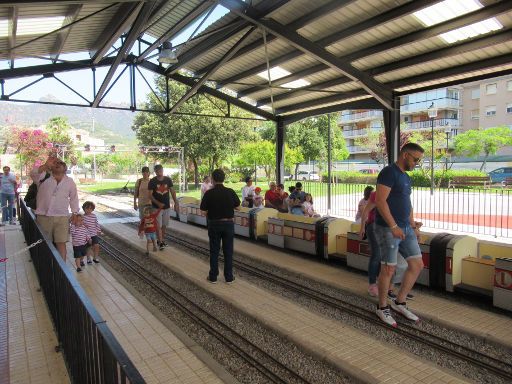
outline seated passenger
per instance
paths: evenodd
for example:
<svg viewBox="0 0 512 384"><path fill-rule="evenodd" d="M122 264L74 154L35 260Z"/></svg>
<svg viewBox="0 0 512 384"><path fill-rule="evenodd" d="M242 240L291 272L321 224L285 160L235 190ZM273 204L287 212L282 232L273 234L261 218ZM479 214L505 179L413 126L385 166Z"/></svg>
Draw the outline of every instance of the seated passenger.
<svg viewBox="0 0 512 384"><path fill-rule="evenodd" d="M283 184L278 184L276 190L277 191L279 195L281 200L281 205L277 209L281 212L287 213L288 211L288 206L287 204L289 195L288 194L285 190Z"/></svg>
<svg viewBox="0 0 512 384"><path fill-rule="evenodd" d="M297 181L294 191L290 194L289 199L289 207L290 213L298 215L304 215L303 206L304 205L302 205L305 200L305 194L302 190L302 183Z"/></svg>
<svg viewBox="0 0 512 384"><path fill-rule="evenodd" d="M265 207L272 208L279 210L280 207L282 207L282 200L280 195L277 191L276 183L271 181L269 185L270 189L265 193Z"/></svg>
<svg viewBox="0 0 512 384"><path fill-rule="evenodd" d="M260 187L256 187L254 191L255 193L253 200L254 207L256 208L260 208L260 209L264 208L263 205L263 196L261 196L261 189Z"/></svg>
<svg viewBox="0 0 512 384"><path fill-rule="evenodd" d="M361 221L361 215L365 207L368 203L370 196L371 192L375 189L371 186L367 186L364 190L364 195L363 199L360 200L358 204L358 208L355 219L356 223Z"/></svg>
<svg viewBox="0 0 512 384"><path fill-rule="evenodd" d="M253 207L254 187L252 184L253 182L252 178L250 176L245 179L246 184L242 189L242 206L251 208Z"/></svg>
<svg viewBox="0 0 512 384"><path fill-rule="evenodd" d="M304 214L305 216L310 217L320 217L320 215L314 210L313 206L313 202L312 195L306 192L305 196L305 200L303 204L302 203Z"/></svg>
<svg viewBox="0 0 512 384"><path fill-rule="evenodd" d="M213 188L213 184L212 186L210 175L209 177L208 175L203 178L203 182L201 185L201 199L202 199L204 195L209 189Z"/></svg>

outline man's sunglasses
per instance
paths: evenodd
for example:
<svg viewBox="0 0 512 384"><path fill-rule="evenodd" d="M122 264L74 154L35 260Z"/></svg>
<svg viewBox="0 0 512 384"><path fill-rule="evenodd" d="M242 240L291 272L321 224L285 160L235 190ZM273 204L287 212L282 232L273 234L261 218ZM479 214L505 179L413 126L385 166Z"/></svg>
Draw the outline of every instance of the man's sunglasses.
<svg viewBox="0 0 512 384"><path fill-rule="evenodd" d="M407 152L406 153L410 156L411 156L414 162L415 163L419 163L422 159L421 157L415 158L417 157L414 157L411 153Z"/></svg>

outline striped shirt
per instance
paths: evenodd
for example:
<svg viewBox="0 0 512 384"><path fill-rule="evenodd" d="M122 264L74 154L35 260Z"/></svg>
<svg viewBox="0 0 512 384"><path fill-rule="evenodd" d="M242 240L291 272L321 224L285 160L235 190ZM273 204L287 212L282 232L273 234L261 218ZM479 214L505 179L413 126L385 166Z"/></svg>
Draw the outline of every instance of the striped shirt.
<svg viewBox="0 0 512 384"><path fill-rule="evenodd" d="M101 229L96 216L93 212L89 214L85 214L83 217L84 224L88 231L89 237L96 236L101 232Z"/></svg>
<svg viewBox="0 0 512 384"><path fill-rule="evenodd" d="M82 246L86 244L87 244L90 239L90 237L87 229L84 225L78 226L71 224L70 231L71 232L72 244L74 246Z"/></svg>

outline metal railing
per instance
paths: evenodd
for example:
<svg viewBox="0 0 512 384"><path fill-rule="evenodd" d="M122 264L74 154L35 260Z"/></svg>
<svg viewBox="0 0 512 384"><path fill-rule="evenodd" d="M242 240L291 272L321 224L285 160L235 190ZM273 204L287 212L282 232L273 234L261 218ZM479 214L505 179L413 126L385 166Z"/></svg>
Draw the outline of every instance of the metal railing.
<svg viewBox="0 0 512 384"><path fill-rule="evenodd" d="M436 189L432 197L429 188L414 188L411 197L415 218L423 222L425 229L431 228L444 230L506 238L512 238L512 189L497 188L444 188ZM331 204L330 215L341 217L354 220L359 202L363 197L364 188L368 185L375 186L376 175L368 175L367 184L331 183ZM304 191L313 195L314 207L317 212L324 215L328 214L327 189L329 184L322 182L302 181ZM286 183L286 188L296 182L291 181Z"/></svg>
<svg viewBox="0 0 512 384"><path fill-rule="evenodd" d="M342 114L339 119L338 122L342 124L351 122L373 118L383 118L383 112L380 110L366 110L368 111L358 112L352 113Z"/></svg>
<svg viewBox="0 0 512 384"><path fill-rule="evenodd" d="M104 320L97 311L75 277L68 268L55 247L48 239L37 224L33 214L21 201L21 222L24 235L27 244L33 244L39 240L44 241L30 249L30 255L38 276L40 288L44 294L59 342L59 347L62 351L72 383L85 383L118 384L132 383L141 384L145 382L141 375L135 367L110 330Z"/></svg>
<svg viewBox="0 0 512 384"><path fill-rule="evenodd" d="M446 129L450 129L453 127L460 127L460 120L456 119L448 118L439 118L434 120L434 129L438 129L441 128ZM431 129L432 123L430 119L426 120L412 122L408 122L404 125L406 130L412 130Z"/></svg>

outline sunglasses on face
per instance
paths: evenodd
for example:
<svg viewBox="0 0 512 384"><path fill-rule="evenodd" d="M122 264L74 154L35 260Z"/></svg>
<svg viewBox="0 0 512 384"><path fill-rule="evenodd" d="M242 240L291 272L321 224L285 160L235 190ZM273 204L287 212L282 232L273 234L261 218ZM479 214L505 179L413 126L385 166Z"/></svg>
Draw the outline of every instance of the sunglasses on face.
<svg viewBox="0 0 512 384"><path fill-rule="evenodd" d="M410 157L411 155L412 160L413 158L414 163L419 163L421 161L421 157L415 158L417 157L414 157L411 153L407 152L406 152Z"/></svg>

